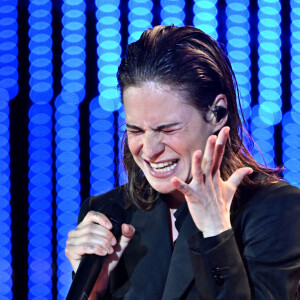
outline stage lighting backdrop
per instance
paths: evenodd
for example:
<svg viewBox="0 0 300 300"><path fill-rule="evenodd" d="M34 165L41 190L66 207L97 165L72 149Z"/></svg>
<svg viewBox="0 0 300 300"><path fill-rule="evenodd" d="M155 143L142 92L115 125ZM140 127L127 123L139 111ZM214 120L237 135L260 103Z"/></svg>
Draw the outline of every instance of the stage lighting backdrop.
<svg viewBox="0 0 300 300"><path fill-rule="evenodd" d="M82 201L90 195L100 194L126 182L126 175L120 161L120 147L124 122L124 115L116 80L117 69L127 44L137 40L143 31L157 24L193 25L205 31L224 45L237 76L244 114L248 127L260 150L253 148L253 155L261 163L266 162L269 166L284 165L286 169L283 175L288 182L300 188L300 0L282 1L218 0L128 0L0 0L0 222L0 299L65 299L71 283L71 266L65 256L64 250L68 232L76 227L78 213Z"/></svg>

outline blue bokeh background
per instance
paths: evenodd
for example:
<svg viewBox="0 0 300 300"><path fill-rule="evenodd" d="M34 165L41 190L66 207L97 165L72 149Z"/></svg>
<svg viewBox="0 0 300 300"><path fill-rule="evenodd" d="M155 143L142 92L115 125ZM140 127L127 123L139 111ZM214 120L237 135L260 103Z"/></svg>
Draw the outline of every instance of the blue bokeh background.
<svg viewBox="0 0 300 300"><path fill-rule="evenodd" d="M64 251L68 231L75 228L80 204L89 195L100 194L126 182L126 175L120 163L120 146L124 121L124 113L117 88L116 71L128 43L137 40L143 31L157 24L193 25L205 31L224 45L237 77L247 126L258 146L251 151L257 160L270 166L285 165L284 178L300 188L300 0L282 1L218 0L128 0L54 0L1 0L0 5L0 218L0 299L65 299L71 282L71 266L65 256Z"/></svg>

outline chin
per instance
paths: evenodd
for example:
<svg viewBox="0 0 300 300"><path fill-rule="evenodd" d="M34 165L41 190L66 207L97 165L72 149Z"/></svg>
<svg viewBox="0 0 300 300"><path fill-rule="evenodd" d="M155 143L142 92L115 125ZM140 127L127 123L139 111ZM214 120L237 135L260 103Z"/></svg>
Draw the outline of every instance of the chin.
<svg viewBox="0 0 300 300"><path fill-rule="evenodd" d="M167 184L169 185L164 185L152 184L151 181L148 181L149 183L152 187L154 189L158 192L162 194L168 194L173 193L176 189L173 185Z"/></svg>

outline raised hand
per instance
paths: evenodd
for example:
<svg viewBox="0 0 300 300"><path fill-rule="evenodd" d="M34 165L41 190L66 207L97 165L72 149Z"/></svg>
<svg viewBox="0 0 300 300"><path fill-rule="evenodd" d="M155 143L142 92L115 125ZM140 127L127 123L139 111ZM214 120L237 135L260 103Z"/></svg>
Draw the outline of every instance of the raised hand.
<svg viewBox="0 0 300 300"><path fill-rule="evenodd" d="M230 218L230 208L232 200L238 186L244 177L252 173L252 169L247 167L241 168L234 172L227 181L223 181L220 176L220 168L223 157L226 142L229 136L229 127L223 127L218 136L213 135L208 138L203 156L201 150L194 151L192 162L192 182L186 183L176 177L171 178L172 184L185 196L191 215L198 229L202 231L204 237L208 237L217 235L231 227Z"/></svg>

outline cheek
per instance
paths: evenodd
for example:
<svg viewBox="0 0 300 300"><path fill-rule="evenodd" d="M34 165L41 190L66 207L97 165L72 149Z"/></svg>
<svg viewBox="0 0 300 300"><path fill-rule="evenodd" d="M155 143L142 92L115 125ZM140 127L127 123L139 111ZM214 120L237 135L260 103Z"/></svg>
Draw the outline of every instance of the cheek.
<svg viewBox="0 0 300 300"><path fill-rule="evenodd" d="M202 150L202 153L204 153L205 143L203 138L198 138L200 137L196 136L192 139L189 139L181 140L181 144L180 142L178 148L178 151L185 161L189 164L191 164L192 158L193 155L196 150Z"/></svg>
<svg viewBox="0 0 300 300"><path fill-rule="evenodd" d="M128 137L128 146L130 151L133 156L134 156L138 155L140 146L139 147L139 143L138 139L130 137Z"/></svg>

